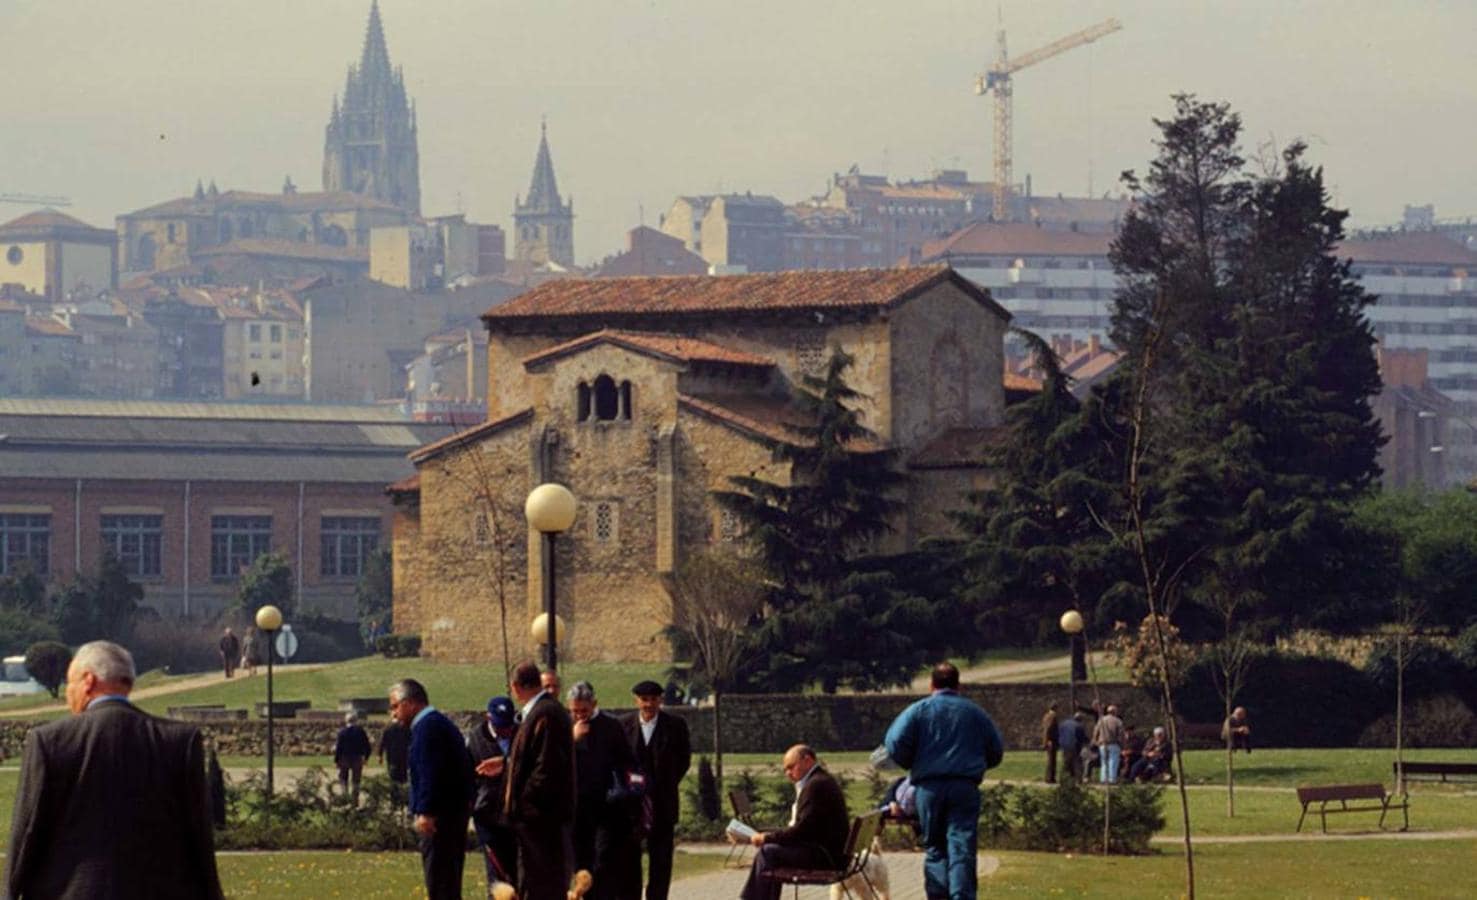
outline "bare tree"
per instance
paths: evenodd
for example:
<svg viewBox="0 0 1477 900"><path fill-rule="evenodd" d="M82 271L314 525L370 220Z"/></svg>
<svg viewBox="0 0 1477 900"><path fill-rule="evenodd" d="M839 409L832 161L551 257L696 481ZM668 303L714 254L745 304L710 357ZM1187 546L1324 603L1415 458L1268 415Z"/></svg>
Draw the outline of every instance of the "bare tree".
<svg viewBox="0 0 1477 900"><path fill-rule="evenodd" d="M716 782L721 795L723 774L722 761L721 699L724 691L732 686L741 673L748 646L748 630L764 601L762 571L757 564L741 557L710 550L691 555L668 580L673 619L670 629L692 653L693 672L711 685L714 703L713 718L713 738Z"/></svg>
<svg viewBox="0 0 1477 900"><path fill-rule="evenodd" d="M1211 672L1217 691L1223 702L1223 727L1226 753L1225 760L1227 800L1227 817L1235 817L1234 733L1230 729L1230 721L1237 697L1244 686L1251 660L1253 645L1244 632L1235 626L1235 618L1245 596L1236 590L1215 590L1207 599L1206 605L1220 617L1222 626L1222 639L1209 648L1208 656L1212 665Z"/></svg>

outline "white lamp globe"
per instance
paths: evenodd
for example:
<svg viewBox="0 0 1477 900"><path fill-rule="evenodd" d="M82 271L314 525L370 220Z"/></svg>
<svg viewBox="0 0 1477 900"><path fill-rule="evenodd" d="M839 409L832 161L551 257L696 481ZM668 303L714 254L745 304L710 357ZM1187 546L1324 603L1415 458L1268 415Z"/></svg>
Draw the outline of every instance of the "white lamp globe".
<svg viewBox="0 0 1477 900"><path fill-rule="evenodd" d="M558 533L566 530L574 523L577 507L575 497L566 487L557 483L546 483L538 486L529 493L525 503L525 514L528 521L537 531L544 533Z"/></svg>
<svg viewBox="0 0 1477 900"><path fill-rule="evenodd" d="M275 631L281 628L283 621L283 617L280 609L273 605L265 605L258 609L255 618L255 622L258 628L268 632Z"/></svg>
<svg viewBox="0 0 1477 900"><path fill-rule="evenodd" d="M1084 621L1082 615L1076 609L1065 612L1061 617L1059 624L1062 631L1070 635L1075 635L1081 633L1084 627Z"/></svg>

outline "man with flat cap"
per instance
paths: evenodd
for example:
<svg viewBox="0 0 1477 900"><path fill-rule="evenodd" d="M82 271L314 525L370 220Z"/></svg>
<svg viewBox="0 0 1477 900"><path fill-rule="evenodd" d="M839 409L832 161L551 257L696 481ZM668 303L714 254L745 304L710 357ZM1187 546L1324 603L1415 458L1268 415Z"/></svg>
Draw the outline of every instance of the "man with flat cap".
<svg viewBox="0 0 1477 900"><path fill-rule="evenodd" d="M683 718L662 711L663 686L647 679L632 688L638 711L621 720L627 739L644 774L652 811L651 827L645 838L649 861L645 900L667 900L671 878L675 828L679 815L679 786L691 764L691 750L688 726ZM628 876L636 883L625 894L632 897L640 893L640 862L628 869Z"/></svg>
<svg viewBox="0 0 1477 900"><path fill-rule="evenodd" d="M510 751L516 729L514 703L508 696L496 696L489 700L484 720L466 733L467 746L476 767L476 792L472 808L472 820L475 832L483 848L489 888L499 879L511 884L517 885L517 840L503 813L504 773L499 771L494 775L483 774L501 766ZM498 764L488 764L488 760L499 760Z"/></svg>

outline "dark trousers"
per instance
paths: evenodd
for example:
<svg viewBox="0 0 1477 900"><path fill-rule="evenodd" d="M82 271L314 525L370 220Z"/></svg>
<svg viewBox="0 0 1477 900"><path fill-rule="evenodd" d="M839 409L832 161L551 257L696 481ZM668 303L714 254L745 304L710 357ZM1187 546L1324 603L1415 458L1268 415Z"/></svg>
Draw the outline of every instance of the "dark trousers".
<svg viewBox="0 0 1477 900"><path fill-rule="evenodd" d="M570 828L562 825L551 826L520 824L514 826L518 847L518 895L521 900L565 900L572 874L570 867Z"/></svg>
<svg viewBox="0 0 1477 900"><path fill-rule="evenodd" d="M631 824L629 818L606 802L604 795L580 799L577 805L573 836L574 869L590 871L594 885L587 896L592 900L640 900L639 848L631 837ZM634 865L636 872L633 886L630 870Z"/></svg>
<svg viewBox="0 0 1477 900"><path fill-rule="evenodd" d="M766 872L781 868L828 868L836 865L822 849L808 846L788 846L773 844L766 844L761 846L755 856L748 879L741 893L742 900L779 900L784 884L780 881L764 877Z"/></svg>
<svg viewBox="0 0 1477 900"><path fill-rule="evenodd" d="M511 828L503 825L485 824L474 819L473 825L483 852L483 856L489 887L496 880L504 880L515 887L518 883L517 874L517 862L518 848L516 836ZM488 851L490 850L503 870L503 875L500 879Z"/></svg>
<svg viewBox="0 0 1477 900"><path fill-rule="evenodd" d="M467 819L465 815L458 817L443 814L436 816L436 831L429 837L421 835L418 840L422 857L424 878L430 900L459 900L462 896L462 884L465 856Z"/></svg>
<svg viewBox="0 0 1477 900"><path fill-rule="evenodd" d="M352 784L352 791L353 801L357 805L365 758L356 756L341 757L338 763L338 781L342 790L347 792Z"/></svg>
<svg viewBox="0 0 1477 900"><path fill-rule="evenodd" d="M1057 774L1057 752L1058 748L1056 743L1048 743L1045 748L1046 759L1045 774L1045 783L1055 783Z"/></svg>
<svg viewBox="0 0 1477 900"><path fill-rule="evenodd" d="M646 838L646 852L649 856L645 895L646 900L667 900L670 886L673 861L675 823L658 821L653 823L651 831ZM640 885L640 856L638 852L635 876L636 883Z"/></svg>
<svg viewBox="0 0 1477 900"><path fill-rule="evenodd" d="M977 896L976 859L978 843L978 822L981 806L978 784L967 778L928 779L918 784L916 797L925 850L924 873L925 896L931 900L973 900Z"/></svg>

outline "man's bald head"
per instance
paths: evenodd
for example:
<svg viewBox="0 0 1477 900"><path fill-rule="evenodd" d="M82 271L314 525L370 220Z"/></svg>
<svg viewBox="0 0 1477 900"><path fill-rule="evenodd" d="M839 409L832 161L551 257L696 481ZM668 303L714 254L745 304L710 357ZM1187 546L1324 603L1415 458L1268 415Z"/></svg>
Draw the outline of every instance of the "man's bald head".
<svg viewBox="0 0 1477 900"><path fill-rule="evenodd" d="M786 776L793 782L797 782L806 776L817 763L817 757L815 751L809 746L805 744L796 744L787 750L783 758L783 766Z"/></svg>

